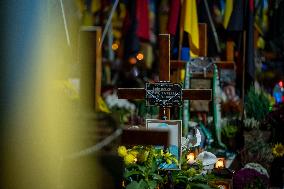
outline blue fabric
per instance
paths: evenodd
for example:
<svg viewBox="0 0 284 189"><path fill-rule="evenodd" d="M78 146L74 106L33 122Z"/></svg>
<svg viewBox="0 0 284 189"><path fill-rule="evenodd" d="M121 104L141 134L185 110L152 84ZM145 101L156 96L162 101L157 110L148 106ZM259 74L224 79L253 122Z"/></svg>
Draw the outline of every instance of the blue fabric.
<svg viewBox="0 0 284 189"><path fill-rule="evenodd" d="M33 47L31 46L31 42L35 42L38 31L37 32L38 25L37 23L40 18L39 13L41 7L45 5L47 1L29 0L5 0L7 1L1 0L1 19L2 19L0 28L1 34L1 40L2 46L0 51L1 55L1 62L3 66L1 69L1 97L1 115L4 117L8 117L2 114L7 113L10 109L15 108L15 101L19 96L23 96L26 88L24 87L30 75L34 73L33 66L28 60L31 56Z"/></svg>
<svg viewBox="0 0 284 189"><path fill-rule="evenodd" d="M190 60L190 53L189 55L190 49L187 47L183 47L181 50L181 60L188 61Z"/></svg>

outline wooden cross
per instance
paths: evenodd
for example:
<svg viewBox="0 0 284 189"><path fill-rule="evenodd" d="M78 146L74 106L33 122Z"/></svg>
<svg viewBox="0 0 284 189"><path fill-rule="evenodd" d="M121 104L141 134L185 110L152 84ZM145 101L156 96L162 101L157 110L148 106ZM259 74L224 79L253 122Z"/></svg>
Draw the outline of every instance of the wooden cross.
<svg viewBox="0 0 284 189"><path fill-rule="evenodd" d="M234 45L232 40L228 40L227 42L226 40L226 60L219 60L215 62L214 62L220 70L221 69L235 69L234 54ZM200 47L198 56L203 57L207 57L208 42L207 37L207 24L203 23L199 23L198 25L199 29L199 43ZM181 40L180 42L178 55L178 60L171 60L170 62L172 71L173 70L178 70L174 73L175 77L175 81L178 82L180 79L180 70L185 68L186 62L187 61L180 60L181 56ZM199 78L205 77L202 75L204 74L194 74L194 77ZM207 77L212 78L214 74L207 74Z"/></svg>
<svg viewBox="0 0 284 189"><path fill-rule="evenodd" d="M170 81L170 35L168 34L160 34L159 37L159 71L160 69L159 76L159 80L162 81ZM211 100L212 98L212 90L210 89L183 89L182 91L183 95L182 96L183 100ZM118 98L123 99L144 99L146 95L146 93L145 88L119 88L118 91ZM170 116L170 110L169 108L165 108L165 112L164 113L162 109L160 109L160 119L164 114L169 120Z"/></svg>
<svg viewBox="0 0 284 189"><path fill-rule="evenodd" d="M169 131L161 131L136 129L124 129L122 133L121 139L120 143L124 145L128 145L132 146L135 145L159 145L168 146L169 142Z"/></svg>

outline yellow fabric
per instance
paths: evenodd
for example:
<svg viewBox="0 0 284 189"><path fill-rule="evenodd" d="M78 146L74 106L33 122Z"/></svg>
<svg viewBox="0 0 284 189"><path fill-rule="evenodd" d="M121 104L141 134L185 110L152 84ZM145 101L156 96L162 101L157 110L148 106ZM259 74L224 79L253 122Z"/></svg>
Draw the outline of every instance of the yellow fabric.
<svg viewBox="0 0 284 189"><path fill-rule="evenodd" d="M94 21L92 13L86 10L83 12L83 15L82 22L84 26L93 26L94 25Z"/></svg>
<svg viewBox="0 0 284 189"><path fill-rule="evenodd" d="M83 0L76 0L76 3L81 13L83 13L83 12L85 9L85 5Z"/></svg>
<svg viewBox="0 0 284 189"><path fill-rule="evenodd" d="M184 26L184 30L189 34L190 46L190 51L191 57L196 57L198 54L199 53L195 51L198 51L199 47L199 37L198 20L196 4L196 0L185 0L185 13Z"/></svg>
<svg viewBox="0 0 284 189"><path fill-rule="evenodd" d="M106 104L102 98L103 97L99 97L98 102L98 106L100 111L107 113L111 113L109 109Z"/></svg>
<svg viewBox="0 0 284 189"><path fill-rule="evenodd" d="M91 12L94 13L100 10L101 9L101 5L100 0L92 0L91 8Z"/></svg>
<svg viewBox="0 0 284 189"><path fill-rule="evenodd" d="M180 77L181 81L184 81L185 77L185 69L181 69L183 70L180 70L180 74L181 73L180 75L181 79Z"/></svg>
<svg viewBox="0 0 284 189"><path fill-rule="evenodd" d="M226 0L225 12L224 17L223 26L224 24L225 29L227 29L229 23L233 8L233 0Z"/></svg>
<svg viewBox="0 0 284 189"><path fill-rule="evenodd" d="M260 49L264 49L265 47L265 40L261 37L260 36L257 40L257 47Z"/></svg>

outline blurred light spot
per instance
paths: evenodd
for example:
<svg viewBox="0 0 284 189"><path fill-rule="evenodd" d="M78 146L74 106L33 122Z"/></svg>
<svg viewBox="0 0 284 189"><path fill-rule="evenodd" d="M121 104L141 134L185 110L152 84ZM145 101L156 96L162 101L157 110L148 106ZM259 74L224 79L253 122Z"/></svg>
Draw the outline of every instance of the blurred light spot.
<svg viewBox="0 0 284 189"><path fill-rule="evenodd" d="M129 63L132 64L136 64L137 62L136 58L132 57L129 58Z"/></svg>
<svg viewBox="0 0 284 189"><path fill-rule="evenodd" d="M117 43L113 43L112 46L112 50L116 51L118 49L119 45Z"/></svg>
<svg viewBox="0 0 284 189"><path fill-rule="evenodd" d="M143 60L144 56L142 53L138 53L136 57L139 61Z"/></svg>
<svg viewBox="0 0 284 189"><path fill-rule="evenodd" d="M132 70L132 73L136 78L139 74L139 69L138 71L137 67L134 67Z"/></svg>
<svg viewBox="0 0 284 189"><path fill-rule="evenodd" d="M280 81L279 84L280 87L283 88L283 81Z"/></svg>

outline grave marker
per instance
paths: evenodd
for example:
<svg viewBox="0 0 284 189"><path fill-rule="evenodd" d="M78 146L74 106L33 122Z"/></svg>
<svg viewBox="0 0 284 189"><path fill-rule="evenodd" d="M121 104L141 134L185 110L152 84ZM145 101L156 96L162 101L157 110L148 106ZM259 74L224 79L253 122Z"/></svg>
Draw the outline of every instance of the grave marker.
<svg viewBox="0 0 284 189"><path fill-rule="evenodd" d="M159 80L163 82L170 82L170 35L168 34L160 34L159 37L159 47L160 53L159 51L160 66L159 64L160 71L159 76ZM211 100L212 98L212 93L211 89L182 89L182 99L185 100ZM125 99L144 99L146 96L146 92L145 88L119 88L118 91L118 98ZM164 114L169 120L170 116L170 109L166 107L162 109L160 109L160 117L161 119Z"/></svg>

